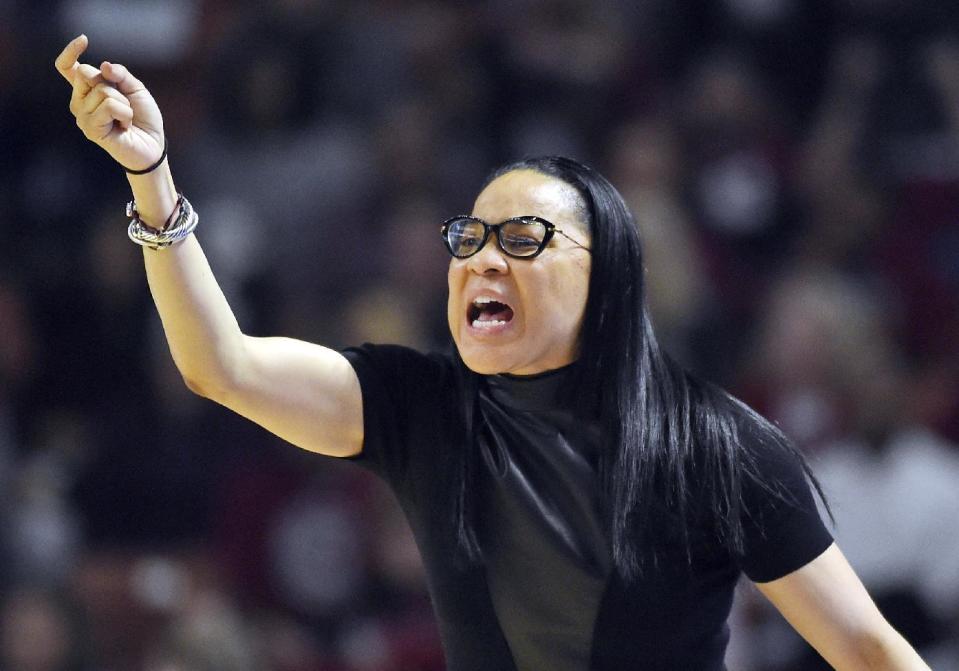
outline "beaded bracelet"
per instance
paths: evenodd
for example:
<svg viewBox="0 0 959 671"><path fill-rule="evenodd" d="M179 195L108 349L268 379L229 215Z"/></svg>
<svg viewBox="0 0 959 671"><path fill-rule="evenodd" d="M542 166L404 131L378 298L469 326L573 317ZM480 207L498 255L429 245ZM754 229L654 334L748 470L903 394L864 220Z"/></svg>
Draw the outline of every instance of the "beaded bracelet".
<svg viewBox="0 0 959 671"><path fill-rule="evenodd" d="M135 201L130 201L126 207L126 215L131 219L128 229L128 237L136 244L156 250L171 246L184 240L194 231L198 224L198 215L190 203L182 194L178 194L179 215L171 223L172 215L162 229L158 230L151 227L144 223L139 217Z"/></svg>

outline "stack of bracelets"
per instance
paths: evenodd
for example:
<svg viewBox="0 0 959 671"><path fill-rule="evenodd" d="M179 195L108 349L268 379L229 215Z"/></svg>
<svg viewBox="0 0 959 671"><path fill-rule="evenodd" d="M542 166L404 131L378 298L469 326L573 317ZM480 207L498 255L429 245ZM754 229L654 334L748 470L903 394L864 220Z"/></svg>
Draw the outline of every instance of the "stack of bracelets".
<svg viewBox="0 0 959 671"><path fill-rule="evenodd" d="M178 194L177 205L170 217L161 229L155 229L145 224L139 217L135 202L131 201L127 204L126 213L127 217L131 219L128 229L128 236L136 244L156 250L168 247L182 241L194 231L198 223L198 216L190 203L182 194Z"/></svg>

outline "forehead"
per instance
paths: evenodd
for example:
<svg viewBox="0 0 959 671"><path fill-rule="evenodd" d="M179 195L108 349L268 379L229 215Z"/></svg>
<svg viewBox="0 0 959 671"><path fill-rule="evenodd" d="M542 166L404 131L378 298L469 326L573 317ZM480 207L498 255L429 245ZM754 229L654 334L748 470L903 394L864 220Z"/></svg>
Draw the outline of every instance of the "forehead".
<svg viewBox="0 0 959 671"><path fill-rule="evenodd" d="M531 170L524 169L509 172L495 179L480 193L475 202L472 214L490 223L498 223L515 216L534 215L543 218L559 226L576 226L586 232L585 205L576 189L560 179Z"/></svg>

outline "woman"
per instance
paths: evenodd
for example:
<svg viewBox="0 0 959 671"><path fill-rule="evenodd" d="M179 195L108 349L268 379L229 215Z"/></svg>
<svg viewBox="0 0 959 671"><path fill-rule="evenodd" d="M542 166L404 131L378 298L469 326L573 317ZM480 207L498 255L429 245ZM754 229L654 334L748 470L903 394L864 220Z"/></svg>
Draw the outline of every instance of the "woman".
<svg viewBox="0 0 959 671"><path fill-rule="evenodd" d="M916 653L883 619L816 515L802 460L774 428L735 399L687 374L659 350L643 301L640 245L629 213L615 189L597 173L568 159L546 158L509 165L494 173L477 198L471 215L456 216L443 225L443 239L450 253L448 317L456 355L422 355L401 347L369 345L341 352L284 338L251 338L241 332L192 232L197 219L172 185L159 109L143 85L122 66L104 62L99 69L76 61L88 45L83 35L67 45L55 64L74 89L70 106L83 133L126 168L136 203L129 235L143 246L147 275L175 361L189 388L240 413L303 449L357 460L385 477L399 497L421 550L450 669L722 669L732 591L742 570L836 669L926 669Z"/></svg>

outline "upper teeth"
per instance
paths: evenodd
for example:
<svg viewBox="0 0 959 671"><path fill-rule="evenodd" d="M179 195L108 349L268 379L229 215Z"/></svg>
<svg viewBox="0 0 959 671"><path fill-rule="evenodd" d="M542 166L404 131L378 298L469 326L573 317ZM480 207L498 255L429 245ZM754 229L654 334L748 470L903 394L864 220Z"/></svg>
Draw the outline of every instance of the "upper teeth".
<svg viewBox="0 0 959 671"><path fill-rule="evenodd" d="M479 305L487 304L495 300L489 297L484 296L474 299L474 304Z"/></svg>

